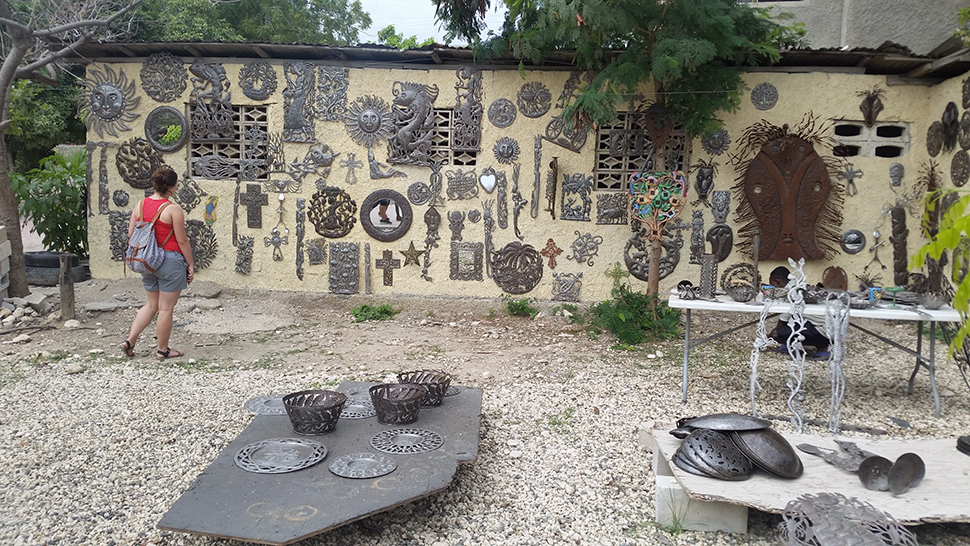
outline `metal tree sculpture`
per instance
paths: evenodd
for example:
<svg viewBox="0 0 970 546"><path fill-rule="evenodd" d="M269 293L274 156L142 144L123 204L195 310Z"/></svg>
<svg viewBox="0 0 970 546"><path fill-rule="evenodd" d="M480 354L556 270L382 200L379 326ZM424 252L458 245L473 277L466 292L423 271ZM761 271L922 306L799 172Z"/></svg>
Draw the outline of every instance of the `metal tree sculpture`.
<svg viewBox="0 0 970 546"><path fill-rule="evenodd" d="M686 202L687 190L687 178L681 170L670 172L640 172L632 174L629 184L631 215L646 229L645 236L651 243L651 260L648 275L648 295L656 295L659 290L659 265L662 248L661 244L663 228L666 223L677 218L680 214Z"/></svg>

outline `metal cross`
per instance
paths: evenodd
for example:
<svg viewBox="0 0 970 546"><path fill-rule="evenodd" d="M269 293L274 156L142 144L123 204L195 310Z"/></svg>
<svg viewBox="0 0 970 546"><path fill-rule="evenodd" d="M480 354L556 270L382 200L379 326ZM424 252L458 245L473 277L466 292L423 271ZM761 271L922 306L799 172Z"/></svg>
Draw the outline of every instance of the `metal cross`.
<svg viewBox="0 0 970 546"><path fill-rule="evenodd" d="M613 278L613 290L619 290L621 286L621 279L630 276L630 272L621 266L620 262L615 262L614 267L605 273L608 276Z"/></svg>
<svg viewBox="0 0 970 546"><path fill-rule="evenodd" d="M393 286L393 270L401 267L401 259L393 259L393 251L389 250L384 250L382 254L383 258L375 260L375 267L383 270L383 286Z"/></svg>
<svg viewBox="0 0 970 546"><path fill-rule="evenodd" d="M346 177L346 182L349 184L355 184L357 180L355 169L363 167L363 162L356 159L354 153L347 153L347 160L342 160L339 162L339 166L349 168Z"/></svg>
<svg viewBox="0 0 970 546"><path fill-rule="evenodd" d="M250 228L262 228L262 206L268 205L268 195L262 192L259 184L247 184L247 189L245 193L240 194L239 202L247 207L247 226Z"/></svg>
<svg viewBox="0 0 970 546"><path fill-rule="evenodd" d="M549 238L546 247L540 251L540 254L548 258L550 270L556 268L556 256L562 253L564 249L562 249L557 246L552 238Z"/></svg>

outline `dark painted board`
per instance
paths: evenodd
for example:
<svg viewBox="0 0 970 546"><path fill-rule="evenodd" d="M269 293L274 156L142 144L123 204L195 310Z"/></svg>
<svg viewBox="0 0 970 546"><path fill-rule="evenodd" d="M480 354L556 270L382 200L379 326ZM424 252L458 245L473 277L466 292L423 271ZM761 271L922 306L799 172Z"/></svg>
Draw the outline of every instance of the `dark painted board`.
<svg viewBox="0 0 970 546"><path fill-rule="evenodd" d="M445 398L440 407L422 407L417 422L403 426L382 425L375 417L357 420L340 420L334 432L325 435L306 437L323 443L329 451L324 460L308 468L284 474L258 474L245 471L236 466L234 460L236 453L245 446L265 439L295 437L287 416L258 415L177 500L158 523L160 529L271 544L288 544L442 490L451 483L459 462L474 462L477 457L482 394L480 389L462 387L458 395ZM416 428L434 431L443 437L444 444L433 452L411 455L386 455L397 462L398 468L388 475L371 479L347 479L332 474L328 467L331 460L346 454L358 452L376 452L369 444L370 439L381 431L398 428ZM351 395L365 395L372 383L344 382L336 389Z"/></svg>

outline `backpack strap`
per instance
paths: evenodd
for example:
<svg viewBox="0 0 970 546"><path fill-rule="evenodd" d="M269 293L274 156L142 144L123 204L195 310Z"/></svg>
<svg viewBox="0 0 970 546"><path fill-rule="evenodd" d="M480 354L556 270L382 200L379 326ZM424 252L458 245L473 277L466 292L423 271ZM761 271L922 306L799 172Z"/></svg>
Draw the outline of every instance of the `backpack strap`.
<svg viewBox="0 0 970 546"><path fill-rule="evenodd" d="M159 218L163 210L168 207L171 203L167 201L161 205L151 223L152 225L152 230L154 230L154 224ZM168 235L161 244L160 246L164 251L164 247L168 242L171 238L174 231L174 226Z"/></svg>

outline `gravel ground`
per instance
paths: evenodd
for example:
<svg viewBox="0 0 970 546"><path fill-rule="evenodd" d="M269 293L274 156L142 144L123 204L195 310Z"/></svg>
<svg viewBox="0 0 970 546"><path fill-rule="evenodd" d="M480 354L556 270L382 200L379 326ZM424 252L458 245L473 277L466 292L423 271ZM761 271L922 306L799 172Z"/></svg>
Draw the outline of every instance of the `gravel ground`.
<svg viewBox="0 0 970 546"><path fill-rule="evenodd" d="M748 330L692 350L690 401L680 403L681 342L652 343L633 351L616 349L606 334L592 341L566 319L545 315L533 320L494 316L480 300L435 305L444 311L402 313L390 324L356 324L331 299L281 306L280 312L303 317L308 305L317 307L316 323L300 322L265 334L271 341L243 340L231 333L177 331L174 339L194 339L196 347L210 347L207 357L175 363L116 357L113 342L121 337L133 311L116 311L86 318L86 333L55 331L34 334L32 343L0 350L0 545L223 545L237 542L158 531L155 524L196 477L253 419L241 405L253 396L355 380L374 381L417 365L449 370L459 383L484 388L479 461L461 467L448 490L299 543L305 545L438 545L557 544L653 545L776 544L778 516L751 511L749 535L670 530L656 526L651 458L638 441L643 422L672 422L682 416L724 411L748 412ZM911 358L853 337L844 414L846 424L885 429L891 437L952 437L970 433L970 392L952 363L941 365L937 375L943 396L943 418L934 420L926 373L919 375L913 396L904 396ZM785 373L781 356L767 353L762 360L759 411L784 415ZM827 419L829 390L823 363L812 363L807 372L806 397L810 417ZM970 544L970 523L914 527L921 544ZM732 324L735 317L697 313L692 327L698 336ZM904 343L914 343L912 324L868 324ZM389 345L399 350L400 361L373 364ZM249 300L239 294L222 300L228 306ZM206 324L213 310L193 315L198 324ZM908 421L911 428L896 426L887 416ZM357 347L352 360L340 350ZM775 423L780 430L792 430L788 423ZM823 429L808 427L808 433L825 434Z"/></svg>

